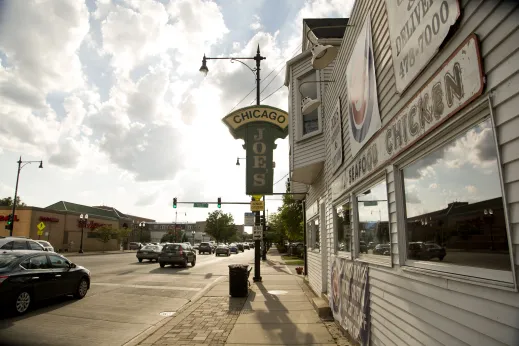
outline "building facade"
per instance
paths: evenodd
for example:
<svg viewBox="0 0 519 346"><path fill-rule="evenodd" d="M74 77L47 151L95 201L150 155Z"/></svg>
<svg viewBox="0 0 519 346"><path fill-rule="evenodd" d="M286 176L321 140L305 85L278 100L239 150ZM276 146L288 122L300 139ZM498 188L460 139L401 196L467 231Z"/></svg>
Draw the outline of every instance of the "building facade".
<svg viewBox="0 0 519 346"><path fill-rule="evenodd" d="M467 0L424 1L356 0L334 62L323 69L312 69L312 53L308 49L287 63L286 85L290 88L291 139L290 162L292 192L305 192L308 281L313 290L328 300L336 321L360 344L379 345L519 345L519 295L517 291L519 255L519 4L515 1ZM308 92L322 101L317 113L305 118L301 113L301 99ZM307 73L321 80L318 91L298 90ZM316 120L318 124L305 131L305 123Z"/></svg>
<svg viewBox="0 0 519 346"><path fill-rule="evenodd" d="M81 236L83 232L83 251L119 250L120 245L117 239L112 239L106 244L102 243L96 236L94 229L105 225L114 229L130 228L136 225L141 221L155 221L140 217L130 217L111 207L93 207L61 201L44 208L32 207L17 207L13 233L14 236L21 236L49 241L56 250L62 252L74 252L80 250ZM11 211L12 207L0 207L0 236L9 236L9 231L5 229L7 218ZM88 214L88 222L82 231L79 219L80 214ZM41 231L37 226L43 223L44 227ZM128 241L133 241L131 234Z"/></svg>

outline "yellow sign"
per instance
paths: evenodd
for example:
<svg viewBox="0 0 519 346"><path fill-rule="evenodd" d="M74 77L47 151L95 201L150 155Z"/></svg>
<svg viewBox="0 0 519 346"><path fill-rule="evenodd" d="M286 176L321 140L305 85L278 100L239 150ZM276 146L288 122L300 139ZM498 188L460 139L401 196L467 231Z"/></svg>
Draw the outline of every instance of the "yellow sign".
<svg viewBox="0 0 519 346"><path fill-rule="evenodd" d="M46 227L44 223L42 222L40 222L37 226L38 229L41 233L45 227Z"/></svg>
<svg viewBox="0 0 519 346"><path fill-rule="evenodd" d="M258 200L254 201L251 201L250 205L251 209L250 210L254 212L257 211L263 211L264 209L264 201Z"/></svg>
<svg viewBox="0 0 519 346"><path fill-rule="evenodd" d="M229 128L235 130L246 124L257 122L267 122L277 126L283 130L288 127L289 123L288 113L280 109L274 107L262 105L258 105L241 108L227 115L223 120Z"/></svg>
<svg viewBox="0 0 519 346"><path fill-rule="evenodd" d="M259 201L263 196L264 195L252 195L252 197L253 197L255 201Z"/></svg>

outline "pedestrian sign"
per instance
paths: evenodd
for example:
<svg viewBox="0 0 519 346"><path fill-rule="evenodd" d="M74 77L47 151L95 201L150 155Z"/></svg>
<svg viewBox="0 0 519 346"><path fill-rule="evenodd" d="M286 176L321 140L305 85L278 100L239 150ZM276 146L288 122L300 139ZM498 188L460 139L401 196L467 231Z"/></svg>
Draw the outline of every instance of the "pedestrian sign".
<svg viewBox="0 0 519 346"><path fill-rule="evenodd" d="M252 196L255 201L259 201L262 197L264 195L252 195Z"/></svg>
<svg viewBox="0 0 519 346"><path fill-rule="evenodd" d="M44 228L46 227L44 223L42 222L40 222L37 226L37 227L40 232L43 231Z"/></svg>

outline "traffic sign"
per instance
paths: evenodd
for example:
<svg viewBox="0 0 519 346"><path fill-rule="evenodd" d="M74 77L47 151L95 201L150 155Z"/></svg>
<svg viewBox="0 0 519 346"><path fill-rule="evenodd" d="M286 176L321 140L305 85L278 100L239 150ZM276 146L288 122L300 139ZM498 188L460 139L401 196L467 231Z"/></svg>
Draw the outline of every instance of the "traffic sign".
<svg viewBox="0 0 519 346"><path fill-rule="evenodd" d="M255 214L252 212L245 212L244 217L244 225L247 226L253 226L254 224L255 218Z"/></svg>
<svg viewBox="0 0 519 346"><path fill-rule="evenodd" d="M261 226L254 226L253 229L253 239L256 240L261 240L263 236L263 227Z"/></svg>
<svg viewBox="0 0 519 346"><path fill-rule="evenodd" d="M44 223L45 222L40 222L37 226L38 229L41 233L45 227L46 227Z"/></svg>
<svg viewBox="0 0 519 346"><path fill-rule="evenodd" d="M255 212L256 211L263 211L264 209L264 201L260 201L256 200L257 201L251 201L250 205L251 211Z"/></svg>
<svg viewBox="0 0 519 346"><path fill-rule="evenodd" d="M262 197L264 195L252 195L253 199L257 201L259 201Z"/></svg>
<svg viewBox="0 0 519 346"><path fill-rule="evenodd" d="M378 205L377 201L364 201L364 206L376 206Z"/></svg>
<svg viewBox="0 0 519 346"><path fill-rule="evenodd" d="M208 203L194 203L193 207L194 206L196 208L208 208Z"/></svg>

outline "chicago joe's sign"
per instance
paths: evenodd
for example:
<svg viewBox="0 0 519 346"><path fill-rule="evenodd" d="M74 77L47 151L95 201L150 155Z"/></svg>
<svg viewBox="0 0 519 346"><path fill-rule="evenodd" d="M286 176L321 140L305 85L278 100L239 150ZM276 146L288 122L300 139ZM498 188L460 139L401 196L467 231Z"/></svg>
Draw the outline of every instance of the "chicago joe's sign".
<svg viewBox="0 0 519 346"><path fill-rule="evenodd" d="M227 115L222 120L226 125L235 139L241 139L245 140L246 158L246 194L251 195L265 195L272 194L273 190L273 151L276 147L275 141L279 138L285 138L288 134L288 114L284 111L274 107L263 105L257 105L239 109Z"/></svg>

